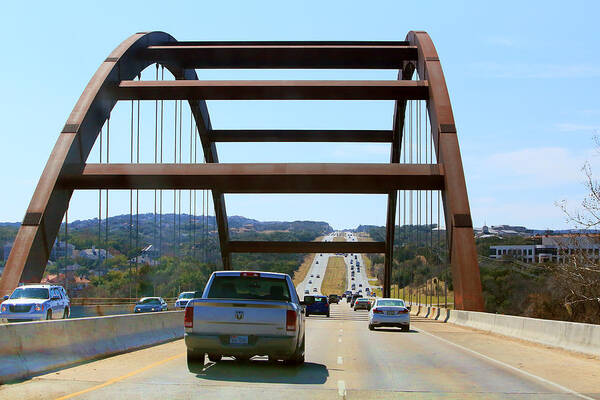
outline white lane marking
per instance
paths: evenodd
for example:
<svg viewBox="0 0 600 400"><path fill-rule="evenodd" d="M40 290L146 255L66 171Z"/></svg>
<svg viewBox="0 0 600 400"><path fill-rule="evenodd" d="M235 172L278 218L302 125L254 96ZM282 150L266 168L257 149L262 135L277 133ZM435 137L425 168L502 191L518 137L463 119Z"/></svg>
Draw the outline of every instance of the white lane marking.
<svg viewBox="0 0 600 400"><path fill-rule="evenodd" d="M343 329L339 329L339 332L342 333L343 333Z"/></svg>
<svg viewBox="0 0 600 400"><path fill-rule="evenodd" d="M528 372L503 362L490 357L471 349L445 339L426 331L420 328L419 331L429 336L458 348L462 350L473 354L488 361L495 363L501 366L529 377L568 393L587 400L594 400L594 399L583 394L577 392L564 386Z"/></svg>
<svg viewBox="0 0 600 400"><path fill-rule="evenodd" d="M342 365L343 363L343 358L340 356L338 356L337 359L337 363L338 365Z"/></svg>
<svg viewBox="0 0 600 400"><path fill-rule="evenodd" d="M345 382L342 380L338 380L338 395L344 397L345 399L346 393Z"/></svg>
<svg viewBox="0 0 600 400"><path fill-rule="evenodd" d="M338 339L338 343L342 343L342 339L340 336Z"/></svg>

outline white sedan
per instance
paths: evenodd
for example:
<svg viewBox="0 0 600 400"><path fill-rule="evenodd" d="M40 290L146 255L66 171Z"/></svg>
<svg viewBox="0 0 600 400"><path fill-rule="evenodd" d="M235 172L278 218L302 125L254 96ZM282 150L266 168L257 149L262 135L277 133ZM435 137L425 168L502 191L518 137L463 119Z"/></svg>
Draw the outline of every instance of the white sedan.
<svg viewBox="0 0 600 400"><path fill-rule="evenodd" d="M380 298L375 300L374 304L369 312L369 329L373 331L375 327L399 327L403 331L409 331L410 327L410 307L405 306L404 300L387 298Z"/></svg>

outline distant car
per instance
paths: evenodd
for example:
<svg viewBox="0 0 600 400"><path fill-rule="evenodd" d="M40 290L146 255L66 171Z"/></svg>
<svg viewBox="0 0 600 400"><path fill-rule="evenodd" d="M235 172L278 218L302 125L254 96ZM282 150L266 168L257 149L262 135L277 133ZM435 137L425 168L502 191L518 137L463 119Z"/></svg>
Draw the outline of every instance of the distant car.
<svg viewBox="0 0 600 400"><path fill-rule="evenodd" d="M355 283L353 283L351 288L353 289L351 290L355 290L356 286Z"/></svg>
<svg viewBox="0 0 600 400"><path fill-rule="evenodd" d="M312 314L327 315L325 316L330 317L330 306L327 296L317 295L315 296L304 296L304 303L306 307L306 317Z"/></svg>
<svg viewBox="0 0 600 400"><path fill-rule="evenodd" d="M317 262L316 260L316 264L319 264L318 260Z"/></svg>
<svg viewBox="0 0 600 400"><path fill-rule="evenodd" d="M309 280L308 283L311 284L312 284L312 280Z"/></svg>
<svg viewBox="0 0 600 400"><path fill-rule="evenodd" d="M315 288L317 287L313 288L313 292L317 292L317 288Z"/></svg>
<svg viewBox="0 0 600 400"><path fill-rule="evenodd" d="M191 298L192 300L195 296L195 292L182 292L178 297L178 298L175 303L175 308L178 309L184 309Z"/></svg>
<svg viewBox="0 0 600 400"><path fill-rule="evenodd" d="M369 299L365 298L358 298L354 303L354 308L353 306L354 311L356 311L360 309L369 310L371 309L371 302Z"/></svg>
<svg viewBox="0 0 600 400"><path fill-rule="evenodd" d="M320 278L320 275L318 274L317 273L316 278Z"/></svg>
<svg viewBox="0 0 600 400"><path fill-rule="evenodd" d="M134 313L152 312L167 311L168 309L167 303L160 297L146 297L140 299L136 304L134 308Z"/></svg>
<svg viewBox="0 0 600 400"><path fill-rule="evenodd" d="M332 303L338 304L340 300L340 297L336 294L330 294L328 298L330 304L334 304Z"/></svg>
<svg viewBox="0 0 600 400"><path fill-rule="evenodd" d="M389 327L400 327L402 331L410 331L410 307L406 306L403 300L386 298L379 298L381 299L376 299L369 313L369 329L373 331L375 327L380 327L384 326Z"/></svg>
<svg viewBox="0 0 600 400"><path fill-rule="evenodd" d="M363 296L360 294L357 293L352 296L351 305L351 307L354 307L355 303L358 298L362 298Z"/></svg>
<svg viewBox="0 0 600 400"><path fill-rule="evenodd" d="M357 255L353 256L356 258L354 259L357 259Z"/></svg>
<svg viewBox="0 0 600 400"><path fill-rule="evenodd" d="M353 276L352 275L351 280L355 280L355 277Z"/></svg>
<svg viewBox="0 0 600 400"><path fill-rule="evenodd" d="M62 286L54 285L25 285L17 287L10 296L4 296L4 300L0 306L0 320L10 322L22 322L38 320L48 320L53 319L68 318L70 314L70 300L65 290Z"/></svg>
<svg viewBox="0 0 600 400"><path fill-rule="evenodd" d="M359 287L362 287L362 284L359 283Z"/></svg>
<svg viewBox="0 0 600 400"><path fill-rule="evenodd" d="M311 274L310 276L311 278L314 277L314 274Z"/></svg>

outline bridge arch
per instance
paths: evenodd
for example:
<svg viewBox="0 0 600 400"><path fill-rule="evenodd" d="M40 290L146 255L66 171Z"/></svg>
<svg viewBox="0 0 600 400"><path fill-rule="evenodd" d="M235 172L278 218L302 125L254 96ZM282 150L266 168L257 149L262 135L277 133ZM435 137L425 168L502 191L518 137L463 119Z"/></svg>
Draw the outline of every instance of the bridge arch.
<svg viewBox="0 0 600 400"><path fill-rule="evenodd" d="M337 183L349 178L364 184L363 193L384 193L388 195L386 242L354 244L354 252L385 252L384 296L390 294L397 190L442 190L457 309L483 310L480 279L465 181L450 100L440 62L432 40L426 32L411 31L403 42L178 42L165 32L136 33L124 41L103 62L84 90L59 136L37 186L18 233L0 283L0 293L8 293L20 282L39 282L74 189L81 188L116 189L144 189L160 181L154 188L212 189L224 269L230 268L230 253L247 251L297 252L303 249L322 250L350 249L349 244L265 242L230 242L223 193L350 193ZM194 118L206 161L213 166L132 165L111 166L87 164L87 159L101 129L118 100L187 100ZM305 131L224 132L212 130L205 99L322 99L396 100L393 131ZM390 164L367 166L348 165L328 166L321 164L245 165L219 164L215 143L226 137L230 141L354 141L391 143ZM401 70L397 81L304 81L240 82L198 81L195 68L383 68ZM427 100L438 165L399 164L399 155L407 100ZM152 63L159 63L169 70L178 82L133 81L136 76ZM420 80L410 80L416 69ZM184 172L187 179L177 179Z"/></svg>

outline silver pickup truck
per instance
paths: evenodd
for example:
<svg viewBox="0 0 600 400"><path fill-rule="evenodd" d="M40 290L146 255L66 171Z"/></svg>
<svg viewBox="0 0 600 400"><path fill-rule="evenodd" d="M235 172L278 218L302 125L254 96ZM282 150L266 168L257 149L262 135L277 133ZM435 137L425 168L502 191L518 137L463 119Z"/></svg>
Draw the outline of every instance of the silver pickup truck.
<svg viewBox="0 0 600 400"><path fill-rule="evenodd" d="M241 361L247 360L254 355L267 355L270 360L283 360L286 364L299 365L305 361L305 314L290 276L286 274L249 271L219 271L212 274L201 297L189 301L185 309L185 339L188 362L204 362L205 353L211 362L219 362L223 356L232 356Z"/></svg>

